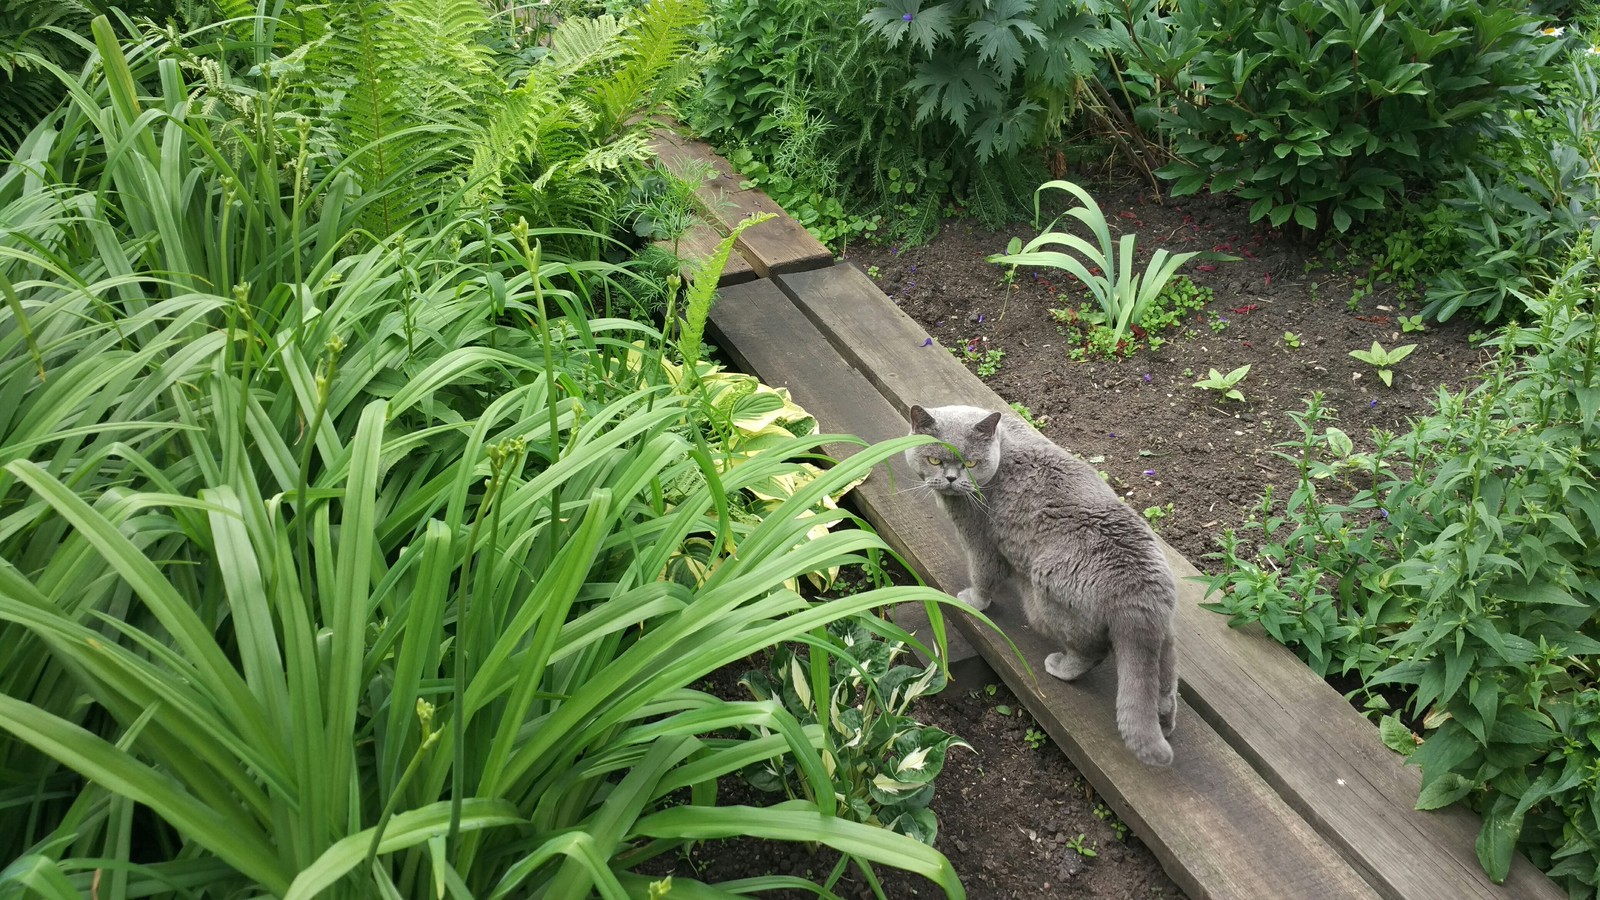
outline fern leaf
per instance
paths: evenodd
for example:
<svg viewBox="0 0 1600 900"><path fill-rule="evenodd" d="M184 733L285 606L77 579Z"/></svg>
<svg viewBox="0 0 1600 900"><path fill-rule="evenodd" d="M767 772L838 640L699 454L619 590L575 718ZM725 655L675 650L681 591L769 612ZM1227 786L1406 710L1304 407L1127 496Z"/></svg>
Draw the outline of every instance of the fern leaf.
<svg viewBox="0 0 1600 900"><path fill-rule="evenodd" d="M592 18L574 17L564 19L553 34L550 64L565 73L581 73L595 68L615 58L628 49L625 23L610 15L603 15Z"/></svg>
<svg viewBox="0 0 1600 900"><path fill-rule="evenodd" d="M685 320L680 336L680 352L684 360L684 370L692 379L699 357L700 347L709 313L716 296L716 289L736 241L747 229L773 218L773 214L761 213L742 220L723 238L698 270L686 293Z"/></svg>

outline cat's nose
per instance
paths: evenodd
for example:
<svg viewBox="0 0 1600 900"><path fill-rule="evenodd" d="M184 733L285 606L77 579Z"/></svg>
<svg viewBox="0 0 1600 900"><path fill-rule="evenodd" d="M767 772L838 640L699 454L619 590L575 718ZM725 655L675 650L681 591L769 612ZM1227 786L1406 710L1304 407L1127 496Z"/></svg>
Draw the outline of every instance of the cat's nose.
<svg viewBox="0 0 1600 900"><path fill-rule="evenodd" d="M948 474L945 476L948 482L952 484L956 482L959 476L958 474Z"/></svg>

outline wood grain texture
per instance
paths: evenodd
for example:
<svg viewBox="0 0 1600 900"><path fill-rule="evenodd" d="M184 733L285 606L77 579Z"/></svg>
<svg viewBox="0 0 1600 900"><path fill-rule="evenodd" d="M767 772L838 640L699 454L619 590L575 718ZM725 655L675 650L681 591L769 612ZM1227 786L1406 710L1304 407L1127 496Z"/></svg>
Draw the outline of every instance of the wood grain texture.
<svg viewBox="0 0 1600 900"><path fill-rule="evenodd" d="M736 247L760 277L832 266L833 254L761 190L741 187L742 179L727 161L702 142L659 128L653 135L659 165L681 177L698 163L708 167L713 176L696 189L700 204L717 230L726 235L741 221L756 213L773 213L776 218L750 228L737 239Z"/></svg>
<svg viewBox="0 0 1600 900"><path fill-rule="evenodd" d="M989 613L1019 647L1031 671L1014 654L1004 638L964 614L951 617L1111 807L1154 852L1168 873L1192 898L1375 898L1364 881L1194 710L1180 702L1178 731L1172 736L1177 761L1170 769L1153 769L1138 762L1124 746L1114 723L1114 671L1104 666L1079 683L1070 685L1042 675L1042 660L1051 648L1023 623L1014 597L991 606ZM768 281L763 279L723 290L710 318L712 335L741 368L790 391L826 431L852 433L874 442L900 436L909 431L899 410L823 338L812 323ZM885 471L881 466L852 494L858 507L894 548L928 583L950 591L965 584L965 567L949 522L926 495L908 493L909 475L898 458ZM859 449L840 444L829 451L846 455Z"/></svg>
<svg viewBox="0 0 1600 900"><path fill-rule="evenodd" d="M1223 616L1201 609L1204 587L1181 579L1197 571L1163 542L1181 584L1177 622L1182 696L1302 817L1318 830L1383 897L1397 898L1558 900L1566 894L1519 855L1505 885L1494 885L1474 857L1479 817L1462 807L1432 812L1414 811L1420 775L1380 743L1376 729L1285 648L1257 630L1229 629ZM957 403L1005 410L1007 404L939 345L926 346L927 333L883 295L872 281L852 266L842 264L829 269L783 276L776 282L850 366L857 368L902 415L910 404L937 405Z"/></svg>

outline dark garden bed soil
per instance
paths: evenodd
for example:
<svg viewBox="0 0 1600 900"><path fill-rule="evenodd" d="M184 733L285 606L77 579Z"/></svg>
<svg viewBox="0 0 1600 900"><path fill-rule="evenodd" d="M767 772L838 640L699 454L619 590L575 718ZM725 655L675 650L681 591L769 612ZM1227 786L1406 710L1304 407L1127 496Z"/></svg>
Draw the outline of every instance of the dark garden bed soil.
<svg viewBox="0 0 1600 900"><path fill-rule="evenodd" d="M971 900L1042 900L1046 898L1115 898L1119 900L1184 897L1183 892L1166 877L1152 853L1102 804L1057 747L1044 738L1028 739L1034 724L1008 689L977 659L958 667L956 678L939 696L918 702L914 715L922 722L961 736L973 749L953 748L946 760L931 805L939 820L936 847L951 860ZM834 851L800 844L736 839L701 843L676 860L675 873L714 882L770 874L795 874L822 882L840 858ZM878 866L874 869L889 900L944 897L944 892L922 877ZM723 786L719 802L767 805L779 799L730 778ZM874 895L853 869L834 890L840 897L867 899ZM810 896L799 892L778 892L761 896L792 900Z"/></svg>
<svg viewBox="0 0 1600 900"><path fill-rule="evenodd" d="M1309 266L1316 251L1249 223L1245 204L1226 198L1183 198L1158 205L1137 187L1086 184L1116 228L1138 234L1137 272L1154 249L1223 251L1244 257L1235 262L1191 263L1182 270L1198 285L1215 292L1209 307L1165 334L1166 344L1154 352L1142 346L1128 359L1071 361L1071 341L1048 310L1076 306L1089 298L1072 276L1054 270L1021 270L1008 287L1004 268L984 261L1018 235L1025 241L1038 233L1029 222L996 232L959 219L947 222L935 242L919 248L851 247L846 258L875 277L882 289L944 346L1005 353L989 383L1004 398L1027 406L1047 436L1101 468L1135 509L1164 508L1151 516L1163 537L1204 571L1222 528L1243 523L1269 484L1282 499L1294 483L1294 466L1274 454L1275 445L1300 434L1287 413L1301 411L1310 392L1321 391L1359 450L1371 448L1370 429L1404 430L1407 417L1419 416L1440 385L1459 391L1487 357L1468 343L1474 325L1465 319L1403 334L1397 317L1419 311L1382 283L1351 309L1357 275ZM1378 341L1387 349L1416 343L1414 353L1394 367L1393 388L1384 386L1374 368L1347 355ZM1225 374L1247 363L1253 368L1239 386L1244 403L1192 386L1214 368ZM1285 346L1285 331L1298 336L1298 348Z"/></svg>

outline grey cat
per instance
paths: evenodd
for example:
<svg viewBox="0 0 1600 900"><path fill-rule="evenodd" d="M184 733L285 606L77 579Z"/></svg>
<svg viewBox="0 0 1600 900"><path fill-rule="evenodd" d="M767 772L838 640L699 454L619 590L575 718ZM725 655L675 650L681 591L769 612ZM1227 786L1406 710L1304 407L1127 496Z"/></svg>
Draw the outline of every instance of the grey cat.
<svg viewBox="0 0 1600 900"><path fill-rule="evenodd" d="M930 435L956 448L959 458L939 444L916 446L905 455L920 484L930 488L954 522L969 562L971 586L957 596L975 609L985 609L1009 574L1015 573L1022 586L1024 614L1030 626L1057 639L1064 649L1045 658L1046 672L1069 682L1088 672L1112 650L1117 660L1117 724L1125 743L1141 761L1154 766L1170 765L1174 753L1166 737L1175 727L1177 678L1172 623L1176 600L1176 582L1152 531L1140 515L1124 504L1096 472L1023 423L996 412L968 406L911 407L912 433Z"/></svg>

